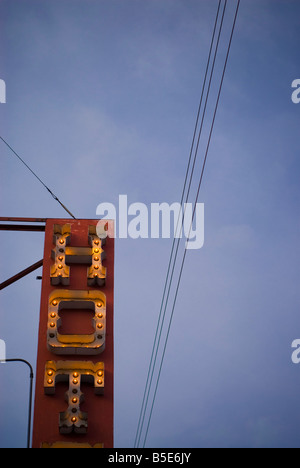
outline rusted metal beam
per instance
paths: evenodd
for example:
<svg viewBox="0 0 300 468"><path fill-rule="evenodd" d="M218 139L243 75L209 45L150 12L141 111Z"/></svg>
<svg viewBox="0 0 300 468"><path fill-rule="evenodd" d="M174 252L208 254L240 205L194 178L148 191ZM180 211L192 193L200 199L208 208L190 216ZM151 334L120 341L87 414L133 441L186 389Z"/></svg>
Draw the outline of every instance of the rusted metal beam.
<svg viewBox="0 0 300 468"><path fill-rule="evenodd" d="M24 270L15 275L9 279L0 284L0 290L1 290L12 284L20 279L34 271L39 268L43 266L43 259L42 259Z"/></svg>
<svg viewBox="0 0 300 468"><path fill-rule="evenodd" d="M0 217L0 222L29 222L46 223L47 219L43 218L32 218L14 217Z"/></svg>
<svg viewBox="0 0 300 468"><path fill-rule="evenodd" d="M45 225L29 225L11 224L0 224L0 231L23 231L40 232L44 232L45 230Z"/></svg>

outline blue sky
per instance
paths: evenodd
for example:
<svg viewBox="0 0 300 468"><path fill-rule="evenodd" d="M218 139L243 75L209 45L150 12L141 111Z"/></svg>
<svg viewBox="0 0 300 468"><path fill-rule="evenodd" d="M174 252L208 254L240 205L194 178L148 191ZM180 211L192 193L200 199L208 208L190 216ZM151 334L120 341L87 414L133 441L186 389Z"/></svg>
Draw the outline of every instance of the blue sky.
<svg viewBox="0 0 300 468"><path fill-rule="evenodd" d="M205 205L205 245L201 250L188 253L147 444L151 447L300 447L297 435L300 416L298 394L300 369L291 362L291 342L300 337L299 248L299 138L300 106L291 103L292 82L299 77L300 2L295 0L242 0L200 198ZM78 218L95 218L97 205L102 202L117 203L119 194L127 194L129 203L175 202L180 200L217 4L216 0L55 0L42 2L30 0L0 0L0 78L6 80L7 104L0 104L0 133L37 173ZM172 240L118 239L116 243L115 305L115 440L117 447L132 447L154 336ZM33 274L0 292L0 338L6 341L8 357L23 357L35 365L40 295L40 284ZM1 216L65 217L65 212L2 143L0 147ZM27 370L18 365L7 364L0 367L0 447L18 447L26 444ZM0 278L1 282L41 258L43 251L43 233L0 233L2 245ZM219 77L236 2L229 0L217 69ZM203 141L196 170L198 176L205 146Z"/></svg>

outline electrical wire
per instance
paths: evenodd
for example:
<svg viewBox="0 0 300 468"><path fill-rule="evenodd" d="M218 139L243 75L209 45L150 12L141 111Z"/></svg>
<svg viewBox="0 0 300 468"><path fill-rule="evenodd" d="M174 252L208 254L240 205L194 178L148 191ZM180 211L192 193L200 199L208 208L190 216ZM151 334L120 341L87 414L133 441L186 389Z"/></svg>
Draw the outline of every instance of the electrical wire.
<svg viewBox="0 0 300 468"><path fill-rule="evenodd" d="M168 289L162 322L160 326L159 338L156 347L156 353L154 348L151 360L155 351L154 363L152 365L152 373L149 367L149 372L151 376L146 398L146 404L144 405L144 409L138 441L139 442L145 417L147 406L155 368L164 323L165 319L166 311L170 293L178 252L181 235L181 232L178 239L173 240L172 250L168 270L164 293L161 306L161 311L162 311L166 290ZM214 71L215 62L219 44L220 36L222 28L226 5L227 0L226 0L221 22L214 58L207 93L198 139L192 167L186 200L187 201L189 194L198 152L199 143L202 132L203 124L206 112L208 98L210 90L212 78ZM220 7L221 5L221 1L219 1L218 9L216 17L214 29L207 66L205 78L203 86L201 100L198 113L190 156L189 165L190 167L191 158L195 142L196 132L198 126L200 110L202 104L203 96L207 78L209 66L211 58L212 48L214 42ZM172 260L172 256L175 246L176 245L175 255L173 261L173 265L170 280L168 277L170 271ZM182 206L187 180L187 175L186 177L181 202ZM182 229L185 217L183 216L181 228ZM178 217L176 231L177 233L179 219ZM169 281L169 285L167 289L168 279ZM184 210L184 214L185 216L185 208Z"/></svg>
<svg viewBox="0 0 300 468"><path fill-rule="evenodd" d="M199 182L194 204L192 219L189 232L189 237L191 232L192 226L194 220L196 207L198 200L206 165L208 155L212 137L218 108L228 62L232 41L237 19L240 4L240 0L238 0L233 24L228 47L224 66L216 103L212 122L207 145ZM165 356L169 337L178 295L180 285L185 261L187 252L185 248L182 260L174 298L170 317L166 336L161 359L157 378L149 416L144 439L143 446L144 448L146 443L153 412L155 402ZM146 406L149 404L147 399Z"/></svg>
<svg viewBox="0 0 300 468"><path fill-rule="evenodd" d="M75 217L68 209L59 199L50 189L40 178L29 166L19 155L8 143L1 135L0 138L3 142L11 151L22 163L46 189L50 194L62 207L73 219L77 219Z"/></svg>
<svg viewBox="0 0 300 468"><path fill-rule="evenodd" d="M139 418L134 447L138 447L140 442L147 406L154 373L161 336L165 319L166 309L166 305L163 312L163 305L167 294L166 304L167 304L170 292L170 288L172 283L180 239L175 236L174 237L167 272L163 293L158 321L148 372ZM219 0L212 36L201 95L192 141L182 194L180 204L183 205L184 196L188 180L196 138L197 132L207 79L212 55L213 46L215 39L221 4L221 0ZM202 132L203 125L212 78L220 36L220 31L219 34L211 73L203 115L197 143L197 147L194 158L190 178L186 200L188 199L196 161L200 137ZM178 217L176 229L176 234L177 232L180 217ZM221 25L223 24L224 14L225 10L223 13ZM171 270L172 260L173 260L173 267ZM177 243L177 248L175 249L176 241ZM173 258L173 254L175 250L174 260ZM169 288L167 286L169 282Z"/></svg>

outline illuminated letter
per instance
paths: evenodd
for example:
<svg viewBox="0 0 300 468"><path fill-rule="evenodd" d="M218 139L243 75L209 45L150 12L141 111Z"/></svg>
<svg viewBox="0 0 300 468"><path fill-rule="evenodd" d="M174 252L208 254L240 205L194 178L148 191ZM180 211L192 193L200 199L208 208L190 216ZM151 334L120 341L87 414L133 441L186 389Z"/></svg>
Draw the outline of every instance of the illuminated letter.
<svg viewBox="0 0 300 468"><path fill-rule="evenodd" d="M70 283L70 264L86 264L90 265L87 271L87 282L88 286L102 286L105 284L106 274L106 268L101 264L105 257L105 253L101 246L105 244L105 239L100 239L97 235L95 226L89 226L88 239L90 247L69 247L71 235L71 226L68 224L64 225L54 225L54 231L53 242L56 248L52 250L52 257L54 261L50 271L51 284L55 286L61 284L68 287Z"/></svg>
<svg viewBox="0 0 300 468"><path fill-rule="evenodd" d="M57 361L47 361L45 369L44 384L44 391L46 395L51 395L55 394L55 387L57 382L67 382L69 385L69 389L66 393L66 400L68 403L68 410L60 413L59 422L59 430L61 434L68 434L72 432L83 434L87 432L88 423L87 413L80 411L80 404L83 400L84 395L81 391L81 382L91 383L94 387L96 395L102 395L104 391L104 364L101 362L95 364L91 362L83 361Z"/></svg>
<svg viewBox="0 0 300 468"><path fill-rule="evenodd" d="M105 345L106 321L106 298L105 294L99 291L86 291L56 290L49 296L48 315L47 340L48 344L48 349L55 354L68 355L72 354L89 355L99 354L104 351ZM61 323L61 319L58 312L63 309L88 309L94 312L93 324L95 333L86 335L63 335L59 334L58 329Z"/></svg>

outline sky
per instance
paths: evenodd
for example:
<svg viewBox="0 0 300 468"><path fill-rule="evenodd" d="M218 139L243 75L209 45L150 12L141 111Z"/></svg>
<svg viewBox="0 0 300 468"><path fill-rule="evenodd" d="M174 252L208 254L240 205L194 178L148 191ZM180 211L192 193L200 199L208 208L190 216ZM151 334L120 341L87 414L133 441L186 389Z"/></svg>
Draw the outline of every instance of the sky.
<svg viewBox="0 0 300 468"><path fill-rule="evenodd" d="M300 77L298 44L300 39L300 0L241 0L240 8L199 200L205 207L205 243L201 250L188 250L146 447L253 448L300 447L298 432L300 417L299 397L300 368L291 361L293 340L300 338L299 231L299 143L300 104L292 103L292 82ZM129 203L171 203L180 201L217 7L217 0L0 0L0 78L6 82L6 104L0 104L0 134L78 218L96 218L96 207L103 202L118 204L119 194L127 194ZM127 239L116 239L115 266L115 447L133 447L172 243L172 239ZM6 342L7 358L23 357L35 367L41 282L35 279L41 269L0 292L0 338ZM0 140L0 216L65 218L66 212ZM0 364L0 447L22 447L26 445L28 390L28 369L18 364ZM0 232L1 245L0 282L43 258L43 233ZM204 131L207 137L237 1L229 0ZM204 138L200 145L190 201L194 199L206 145ZM180 260L185 245L180 243Z"/></svg>

